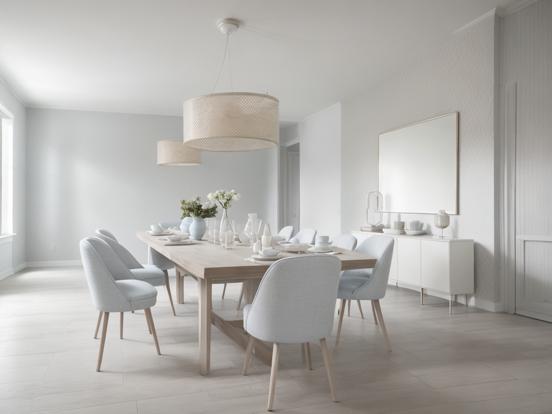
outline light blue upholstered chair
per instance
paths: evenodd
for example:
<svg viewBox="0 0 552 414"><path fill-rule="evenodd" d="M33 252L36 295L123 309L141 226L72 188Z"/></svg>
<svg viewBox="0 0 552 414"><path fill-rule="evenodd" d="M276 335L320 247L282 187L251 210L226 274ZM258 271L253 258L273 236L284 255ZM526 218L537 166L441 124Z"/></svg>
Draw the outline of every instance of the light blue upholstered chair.
<svg viewBox="0 0 552 414"><path fill-rule="evenodd" d="M170 260L155 250L148 246L148 264L156 266L168 274L168 270L169 270L175 267L174 263ZM176 221L174 222L160 222L159 225L165 232L172 228L176 228L179 229L180 222Z"/></svg>
<svg viewBox="0 0 552 414"><path fill-rule="evenodd" d="M279 231L278 236L282 237L283 241L288 241L291 239L293 232L293 226L285 226Z"/></svg>
<svg viewBox="0 0 552 414"><path fill-rule="evenodd" d="M290 242L294 243L309 244L313 244L315 240L317 234L317 230L311 229L301 229L292 239L291 237Z"/></svg>
<svg viewBox="0 0 552 414"><path fill-rule="evenodd" d="M98 238L86 238L80 241L80 250L82 262L87 281L94 305L100 311L96 331L96 335L103 315L103 325L96 371L100 371L106 339L109 316L111 312L119 312L121 317L120 334L122 340L123 320L124 312L139 310L144 310L148 328L153 336L157 352L160 356L160 350L152 315L151 308L156 304L157 290L148 283L134 279L132 274L127 267L106 242Z"/></svg>
<svg viewBox="0 0 552 414"><path fill-rule="evenodd" d="M334 237L332 241L332 245L339 248L352 251L356 248L357 242L356 237L350 234L341 234ZM357 300L357 303L362 320L364 316L360 300ZM347 303L348 315L350 316L351 301L349 300Z"/></svg>
<svg viewBox="0 0 552 414"><path fill-rule="evenodd" d="M269 267L262 280L252 303L244 307L244 329L250 335L242 373L246 375L256 340L273 343L272 362L268 403L268 411L272 410L274 400L276 379L278 367L280 344L303 344L307 350L310 342L320 342L321 348L330 386L332 399L336 401L330 354L327 348L326 339L331 333L333 324L336 296L341 265L340 260L334 256L320 255L308 255L310 256L289 257L277 261Z"/></svg>
<svg viewBox="0 0 552 414"><path fill-rule="evenodd" d="M336 339L336 347L339 343L346 302L349 300L370 300L372 304L374 314L383 333L388 351L392 351L390 342L381 310L380 301L385 295L387 287L394 243L393 237L387 236L374 236L364 241L356 250L366 255L373 257L377 259L376 266L372 269L363 269L349 270L342 272L339 284L338 297L341 301L339 315L339 320Z"/></svg>
<svg viewBox="0 0 552 414"><path fill-rule="evenodd" d="M127 267L135 279L141 280L151 284L153 286L165 286L167 290L168 296L174 317L176 314L171 292L170 283L167 270L152 264L141 264L115 237L112 233L104 229L97 229L96 232L97 237L103 240L108 244Z"/></svg>
<svg viewBox="0 0 552 414"><path fill-rule="evenodd" d="M332 240L332 245L335 247L341 248L342 249L351 251L355 249L357 244L357 240L356 237L350 234L341 234L337 236L335 236Z"/></svg>

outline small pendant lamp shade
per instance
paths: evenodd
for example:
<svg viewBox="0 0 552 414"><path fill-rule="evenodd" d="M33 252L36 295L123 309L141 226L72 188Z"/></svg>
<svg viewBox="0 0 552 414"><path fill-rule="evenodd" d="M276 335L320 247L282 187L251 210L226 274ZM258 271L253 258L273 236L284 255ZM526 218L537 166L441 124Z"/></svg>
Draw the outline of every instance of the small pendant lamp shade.
<svg viewBox="0 0 552 414"><path fill-rule="evenodd" d="M231 92L211 94L190 99L184 102L183 112L184 128L184 143L194 148L209 151L246 151L270 148L279 145L278 110L279 100L269 95L243 92Z"/></svg>
<svg viewBox="0 0 552 414"><path fill-rule="evenodd" d="M165 166L188 166L201 164L201 152L184 144L181 140L162 140L157 142L157 164Z"/></svg>

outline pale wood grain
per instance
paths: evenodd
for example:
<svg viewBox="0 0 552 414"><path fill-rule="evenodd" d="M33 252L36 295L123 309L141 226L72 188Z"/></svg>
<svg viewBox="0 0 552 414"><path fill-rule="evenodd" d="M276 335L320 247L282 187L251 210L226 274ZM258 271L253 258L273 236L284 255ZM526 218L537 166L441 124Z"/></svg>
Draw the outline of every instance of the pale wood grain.
<svg viewBox="0 0 552 414"><path fill-rule="evenodd" d="M217 245L210 244L206 242L199 242L193 245L181 246L165 246L163 241L145 232L137 232L138 238L183 269L199 278L208 279L216 283L237 282L262 277L271 263L254 263L244 260L252 255L249 247L236 246L230 249L224 249ZM335 255L342 261L342 270L365 268L374 268L377 259L352 251L341 250L341 254ZM295 254L282 252L283 257L297 256Z"/></svg>

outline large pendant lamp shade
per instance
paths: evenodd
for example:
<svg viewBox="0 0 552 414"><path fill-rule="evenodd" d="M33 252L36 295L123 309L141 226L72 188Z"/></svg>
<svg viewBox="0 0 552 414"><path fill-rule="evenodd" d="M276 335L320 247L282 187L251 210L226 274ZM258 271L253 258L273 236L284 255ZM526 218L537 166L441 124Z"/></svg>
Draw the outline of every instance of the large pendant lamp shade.
<svg viewBox="0 0 552 414"><path fill-rule="evenodd" d="M271 148L279 144L278 112L279 100L269 95L243 92L229 92L227 93L216 93L190 99L184 102L183 112L184 130L184 142L191 147L202 150L211 151L247 151Z"/></svg>
<svg viewBox="0 0 552 414"><path fill-rule="evenodd" d="M189 166L201 164L201 152L184 144L180 139L179 141L173 140L162 140L157 142L157 164L165 166Z"/></svg>

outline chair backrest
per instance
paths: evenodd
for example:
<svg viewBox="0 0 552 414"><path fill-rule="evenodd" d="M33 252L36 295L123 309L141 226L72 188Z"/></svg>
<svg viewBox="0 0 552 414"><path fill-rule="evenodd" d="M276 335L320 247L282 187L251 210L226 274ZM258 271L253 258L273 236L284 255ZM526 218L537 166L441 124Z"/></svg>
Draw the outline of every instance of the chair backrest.
<svg viewBox="0 0 552 414"><path fill-rule="evenodd" d="M293 226L285 226L279 231L278 235L282 237L284 241L288 241L291 239L293 232Z"/></svg>
<svg viewBox="0 0 552 414"><path fill-rule="evenodd" d="M356 237L350 234L341 234L339 235L334 237L332 241L333 246L347 250L354 250L357 244L357 240Z"/></svg>
<svg viewBox="0 0 552 414"><path fill-rule="evenodd" d="M97 237L107 243L123 263L126 265L127 269L134 269L143 267L133 255L121 244L117 240L97 232Z"/></svg>
<svg viewBox="0 0 552 414"><path fill-rule="evenodd" d="M271 265L265 274L261 282L256 295L247 313L247 319L245 323L246 330L255 337L264 341L286 343L301 343L318 340L330 336L332 329L341 263L337 257L324 255L309 255L281 259Z"/></svg>
<svg viewBox="0 0 552 414"><path fill-rule="evenodd" d="M111 238L111 239L116 240L117 240L113 233L108 230L101 228L99 228L95 230L95 234L99 236L100 235Z"/></svg>
<svg viewBox="0 0 552 414"><path fill-rule="evenodd" d="M357 297L365 297L372 300L380 299L384 297L387 288L392 257L394 244L394 238L390 236L374 236L367 239L357 247L357 251L372 257L377 258L377 262L372 271L372 276L369 281L360 287L356 293Z"/></svg>
<svg viewBox="0 0 552 414"><path fill-rule="evenodd" d="M128 300L122 295L114 280L134 279L131 273L106 242L98 238L91 237L80 240L80 251L82 263L93 302L97 309L109 311L111 309L119 307L121 303L128 304Z"/></svg>
<svg viewBox="0 0 552 414"><path fill-rule="evenodd" d="M301 229L292 239L292 241L299 243L306 244L313 244L315 240L317 232L317 230L311 229Z"/></svg>

